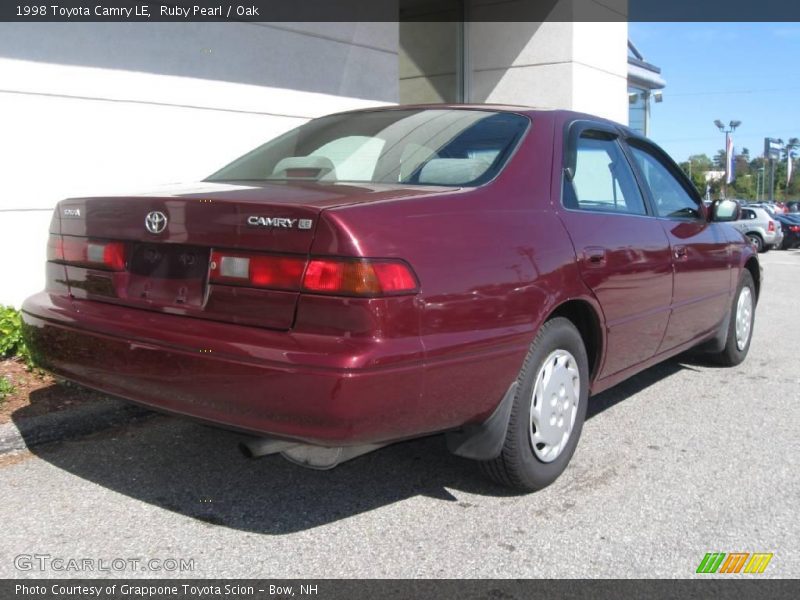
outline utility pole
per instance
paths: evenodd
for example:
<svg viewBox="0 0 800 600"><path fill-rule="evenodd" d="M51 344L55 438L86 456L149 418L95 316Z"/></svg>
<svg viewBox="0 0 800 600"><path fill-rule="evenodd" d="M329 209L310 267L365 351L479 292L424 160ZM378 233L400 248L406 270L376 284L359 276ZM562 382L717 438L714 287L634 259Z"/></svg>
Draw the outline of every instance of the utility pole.
<svg viewBox="0 0 800 600"><path fill-rule="evenodd" d="M725 177L723 180L722 195L723 199L727 197L727 188L728 180L731 174L728 163L728 149L730 141L730 134L737 129L736 128L742 124L741 121L735 120L730 121L727 129L720 119L714 120L714 123L718 129L725 134L725 155L726 159L725 164ZM731 149L731 155L730 159L731 163L735 160L733 156L733 149Z"/></svg>
<svg viewBox="0 0 800 600"><path fill-rule="evenodd" d="M759 202L760 200L760 185L761 173L760 169L756 171L757 178L756 185L756 201Z"/></svg>
<svg viewBox="0 0 800 600"><path fill-rule="evenodd" d="M775 180L775 160L771 158L770 163L771 167L770 172L770 185L769 198L769 202L774 202Z"/></svg>

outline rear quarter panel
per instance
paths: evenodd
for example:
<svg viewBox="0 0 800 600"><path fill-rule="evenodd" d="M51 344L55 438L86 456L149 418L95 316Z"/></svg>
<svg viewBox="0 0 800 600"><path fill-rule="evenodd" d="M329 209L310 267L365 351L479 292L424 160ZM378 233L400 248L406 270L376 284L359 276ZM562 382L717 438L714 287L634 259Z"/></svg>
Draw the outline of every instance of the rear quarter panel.
<svg viewBox="0 0 800 600"><path fill-rule="evenodd" d="M553 150L553 123L549 115L536 116L520 147L497 179L479 188L445 191L437 196L339 208L324 211L311 253L405 259L414 269L420 281L420 292L416 298L424 356L423 394L415 400L420 421L428 423L432 432L488 417L518 373L532 339L546 316L565 298L584 295L575 268L574 251L562 225L551 208L550 187Z"/></svg>

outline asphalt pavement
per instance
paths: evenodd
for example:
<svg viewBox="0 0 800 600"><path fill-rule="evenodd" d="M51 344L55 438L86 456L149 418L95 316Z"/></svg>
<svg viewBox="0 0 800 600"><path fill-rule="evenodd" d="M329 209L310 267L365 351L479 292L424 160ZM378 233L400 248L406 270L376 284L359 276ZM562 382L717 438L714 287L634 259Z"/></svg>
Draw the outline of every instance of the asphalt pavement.
<svg viewBox="0 0 800 600"><path fill-rule="evenodd" d="M800 577L800 525L798 521L800 457L800 367L797 357L800 329L800 251L773 251L761 256L766 276L749 357L739 368L721 369L683 357L663 363L592 399L580 444L569 470L551 487L534 494L511 493L484 480L471 462L449 455L441 435L391 446L325 472L304 470L276 457L247 460L236 449L241 436L162 415L73 440L0 457L0 577L250 577L269 578L432 577L436 578L691 577L707 552L766 552L774 555L762 577ZM94 571L68 569L84 559L92 561Z"/></svg>

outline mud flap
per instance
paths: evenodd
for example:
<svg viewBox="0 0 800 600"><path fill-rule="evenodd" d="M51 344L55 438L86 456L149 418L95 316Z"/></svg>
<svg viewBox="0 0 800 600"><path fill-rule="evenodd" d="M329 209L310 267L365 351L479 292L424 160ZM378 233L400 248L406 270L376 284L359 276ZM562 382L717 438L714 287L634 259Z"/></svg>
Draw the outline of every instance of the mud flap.
<svg viewBox="0 0 800 600"><path fill-rule="evenodd" d="M493 413L485 422L475 425L469 425L458 431L446 433L446 438L448 450L455 455L474 460L492 460L500 455L505 441L507 429L515 396L519 385L519 381L514 381Z"/></svg>

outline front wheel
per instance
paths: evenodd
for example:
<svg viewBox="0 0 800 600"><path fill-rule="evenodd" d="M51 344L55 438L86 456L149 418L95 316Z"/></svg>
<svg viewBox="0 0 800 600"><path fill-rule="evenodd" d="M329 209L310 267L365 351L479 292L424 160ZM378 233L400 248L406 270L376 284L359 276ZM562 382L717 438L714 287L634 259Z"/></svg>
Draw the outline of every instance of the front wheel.
<svg viewBox="0 0 800 600"><path fill-rule="evenodd" d="M568 319L557 317L546 322L541 328L528 353L518 378L519 384L512 408L503 449L498 458L480 463L485 474L502 485L530 491L542 489L557 479L567 466L576 448L587 410L589 382L588 359L584 343L578 330Z"/></svg>
<svg viewBox="0 0 800 600"><path fill-rule="evenodd" d="M734 366L740 364L746 357L751 343L755 313L756 298L754 282L751 273L745 269L735 296L733 302L729 319L726 343L722 351L712 356L718 363L724 366Z"/></svg>

